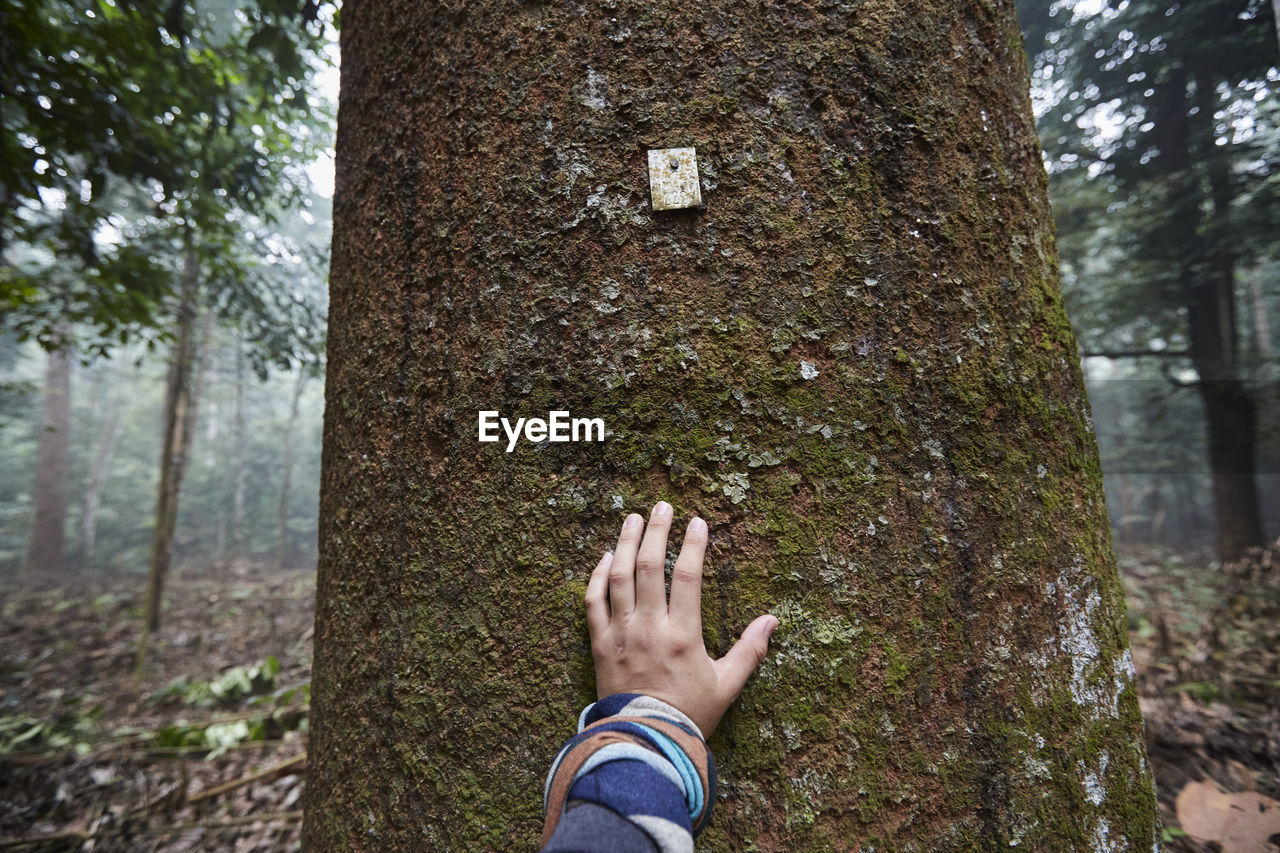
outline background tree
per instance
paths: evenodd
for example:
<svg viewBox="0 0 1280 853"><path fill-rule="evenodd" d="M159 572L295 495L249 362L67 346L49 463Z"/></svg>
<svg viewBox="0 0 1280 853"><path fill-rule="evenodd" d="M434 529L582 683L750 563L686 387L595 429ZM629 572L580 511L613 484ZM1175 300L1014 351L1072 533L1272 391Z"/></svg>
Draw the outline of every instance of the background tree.
<svg viewBox="0 0 1280 853"><path fill-rule="evenodd" d="M1257 477L1279 435L1259 431L1258 406L1269 406L1275 377L1267 311L1278 295L1257 273L1277 256L1280 221L1276 177L1280 137L1274 89L1280 78L1271 7L1260 0L1218 0L1193 4L1138 0L1103 3L1099 15L1072 9L1072 4L1023 4L1024 26L1041 48L1034 56L1036 86L1042 101L1040 126L1051 169L1073 316L1083 328L1086 352L1162 360L1167 377L1197 390L1201 400L1212 479L1218 552L1226 560L1265 540Z"/></svg>
<svg viewBox="0 0 1280 853"><path fill-rule="evenodd" d="M587 574L627 513L667 498L681 522L697 511L712 530L703 600L708 649L717 656L757 612L781 617L772 653L716 735L722 794L705 849L816 850L864 846L985 851L1000 846L1152 849L1156 822L1097 459L1074 341L1059 297L1045 177L1027 98L1028 79L1012 4L972 0L810 5L667 2L588 5L350 3L344 6L312 731L304 844L312 848L499 849L535 838L546 765L594 690L581 600ZM478 445L477 410L528 418L556 408L607 420L605 444ZM646 148L696 145L706 208L653 214L647 200Z"/></svg>
<svg viewBox="0 0 1280 853"><path fill-rule="evenodd" d="M34 516L26 561L28 569L58 572L64 570L68 453L70 438L70 394L71 360L65 348L58 348L48 352L42 400L42 414L38 429L36 470L34 492Z"/></svg>

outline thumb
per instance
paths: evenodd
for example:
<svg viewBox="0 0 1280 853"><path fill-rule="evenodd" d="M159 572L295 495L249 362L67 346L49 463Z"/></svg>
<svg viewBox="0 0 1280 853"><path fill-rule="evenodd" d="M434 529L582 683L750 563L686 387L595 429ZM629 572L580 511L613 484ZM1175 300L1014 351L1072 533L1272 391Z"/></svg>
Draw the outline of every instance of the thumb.
<svg viewBox="0 0 1280 853"><path fill-rule="evenodd" d="M720 684L729 694L730 701L738 696L747 681L765 657L770 637L779 624L778 619L768 613L757 618L745 629L740 638L722 658L714 662Z"/></svg>

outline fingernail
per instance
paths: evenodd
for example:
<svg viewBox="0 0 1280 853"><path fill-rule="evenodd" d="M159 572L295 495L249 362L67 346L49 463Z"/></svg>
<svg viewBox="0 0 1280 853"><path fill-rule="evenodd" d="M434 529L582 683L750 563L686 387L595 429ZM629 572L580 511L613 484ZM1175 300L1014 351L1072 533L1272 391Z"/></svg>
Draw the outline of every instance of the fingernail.
<svg viewBox="0 0 1280 853"><path fill-rule="evenodd" d="M633 528L639 526L642 522L642 518L639 514L633 513L626 518L624 523L624 527L629 528Z"/></svg>
<svg viewBox="0 0 1280 853"><path fill-rule="evenodd" d="M602 563L608 563L612 561L614 557L614 553L612 549L608 549L604 554L602 558Z"/></svg>
<svg viewBox="0 0 1280 853"><path fill-rule="evenodd" d="M771 637L774 632L780 624L777 618L771 616L772 621L770 625L767 629L767 636Z"/></svg>
<svg viewBox="0 0 1280 853"><path fill-rule="evenodd" d="M706 532L707 528L706 522L699 517L695 517L689 521L689 532L696 534L702 534Z"/></svg>
<svg viewBox="0 0 1280 853"><path fill-rule="evenodd" d="M665 501L660 501L653 507L653 516L666 516L672 514L672 506Z"/></svg>

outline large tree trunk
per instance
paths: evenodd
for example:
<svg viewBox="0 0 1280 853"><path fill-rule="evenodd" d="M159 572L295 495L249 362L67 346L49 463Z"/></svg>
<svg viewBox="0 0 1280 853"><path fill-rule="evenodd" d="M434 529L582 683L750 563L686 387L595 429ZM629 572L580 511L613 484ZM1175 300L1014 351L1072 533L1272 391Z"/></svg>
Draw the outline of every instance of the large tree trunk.
<svg viewBox="0 0 1280 853"><path fill-rule="evenodd" d="M49 351L47 358L37 448L37 464L34 493L34 515L25 562L27 572L59 573L64 569L67 504L66 489L70 424L70 390L71 358L65 348Z"/></svg>
<svg viewBox="0 0 1280 853"><path fill-rule="evenodd" d="M665 497L681 521L697 511L711 526L703 610L709 651L719 655L754 615L769 610L782 619L771 653L713 739L722 790L703 850L949 849L1153 849L1157 823L1096 451L1074 343L1058 291L1054 239L1013 4L968 0L806 5L709 0L575 5L388 1L344 4L310 777L304 834L308 850L529 850L537 835L544 772L594 690L582 600L588 573L627 515ZM494 408L514 420L560 409L607 422L604 443L478 443L477 412ZM696 145L705 209L650 211L646 149Z"/></svg>

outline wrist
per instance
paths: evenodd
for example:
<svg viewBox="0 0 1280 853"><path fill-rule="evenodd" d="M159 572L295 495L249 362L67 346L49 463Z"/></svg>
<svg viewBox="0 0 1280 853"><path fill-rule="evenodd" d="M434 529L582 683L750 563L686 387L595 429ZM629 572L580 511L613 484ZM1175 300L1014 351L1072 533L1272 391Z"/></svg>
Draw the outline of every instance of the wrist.
<svg viewBox="0 0 1280 853"><path fill-rule="evenodd" d="M706 736L702 729L690 716L668 701L649 693L623 692L603 697L586 707L579 716L578 731L605 718L619 715L663 719L673 722L689 730L705 742Z"/></svg>

